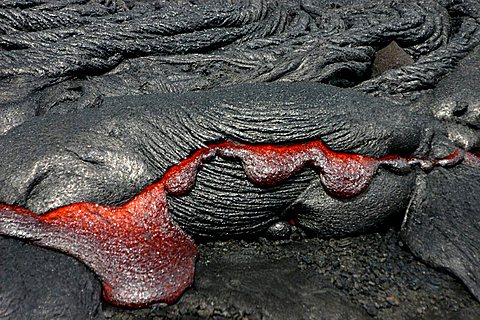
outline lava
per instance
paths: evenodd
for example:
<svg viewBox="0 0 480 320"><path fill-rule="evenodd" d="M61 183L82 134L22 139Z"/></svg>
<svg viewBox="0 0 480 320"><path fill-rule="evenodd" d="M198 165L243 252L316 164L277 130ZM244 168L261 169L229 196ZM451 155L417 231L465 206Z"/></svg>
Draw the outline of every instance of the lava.
<svg viewBox="0 0 480 320"><path fill-rule="evenodd" d="M368 186L380 165L395 172L409 172L418 166L422 169L429 170L436 166L451 166L463 161L469 165L480 167L480 159L475 155L458 150L443 159L430 160L392 156L378 158L335 152L327 148L320 140L304 143L284 146L268 145L250 145L228 142L214 144L198 150L192 155L169 169L159 181L147 187L139 194L122 206L114 207L91 203L76 203L55 209L41 216L21 207L4 204L0 206L0 234L25 239L37 245L62 251L77 258L91 268L102 281L104 298L114 305L129 306L142 306L155 302L173 303L192 284L197 250L195 243L191 237L174 224L168 212L167 196L184 196L194 187L197 173L203 164L216 157L241 162L248 178L253 184L266 188L278 185L307 166L319 173L325 190L334 196L344 198L353 197L363 192Z"/></svg>

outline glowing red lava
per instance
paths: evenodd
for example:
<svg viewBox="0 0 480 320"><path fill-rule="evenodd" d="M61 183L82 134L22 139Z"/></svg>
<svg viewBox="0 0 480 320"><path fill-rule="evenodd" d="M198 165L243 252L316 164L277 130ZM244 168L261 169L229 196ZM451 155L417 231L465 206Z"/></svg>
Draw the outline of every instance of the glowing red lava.
<svg viewBox="0 0 480 320"><path fill-rule="evenodd" d="M196 175L202 164L216 157L241 162L250 181L260 187L269 187L279 184L305 167L314 168L320 175L323 186L331 195L339 197L354 197L367 188L379 166L389 167L394 170L409 171L417 164L424 169L440 166L453 165L464 159L464 153L460 150L441 160L423 160L393 156L378 158L335 152L329 149L319 140L307 143L285 146L263 145L248 145L226 142L212 145L198 150L191 156L169 169L159 181L149 186L123 206L113 207L90 203L77 203L56 209L39 216L24 208L8 205L0 205L0 234L26 239L38 245L59 250L77 258L90 267L101 278L105 298L113 304L125 306L142 306L154 302L173 303L193 281L197 248L192 238L172 222L168 212L167 196L181 196L186 194L194 187ZM466 154L465 163L480 167L479 158L472 154Z"/></svg>

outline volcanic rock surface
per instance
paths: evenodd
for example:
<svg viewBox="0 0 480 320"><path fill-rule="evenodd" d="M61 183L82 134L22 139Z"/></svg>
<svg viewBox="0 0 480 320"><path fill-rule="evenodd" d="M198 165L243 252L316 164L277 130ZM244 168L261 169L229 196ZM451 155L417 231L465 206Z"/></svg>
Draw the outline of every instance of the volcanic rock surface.
<svg viewBox="0 0 480 320"><path fill-rule="evenodd" d="M11 319L150 319L273 319L290 318L363 319L371 317L382 319L480 319L479 290L479 176L478 165L479 136L480 5L478 1L388 1L258 0L229 2L212 0L184 1L4 0L0 6L0 202L26 207L40 214L74 202L85 201L118 206L164 175L167 169L207 144L223 141L287 144L321 138L332 150L378 157L396 155L435 159L446 158L458 148L466 152L465 164L402 173L380 168L366 192L349 199L337 199L322 188L319 176L307 169L270 190L250 184L239 163L215 159L199 172L196 186L188 196L167 199L173 221L201 243L195 285L173 306L156 305L140 310L117 309L100 302L100 285L91 271L71 257L8 238L0 238L0 318ZM341 236L345 239L313 239L311 235ZM267 84L263 82L302 82L297 84ZM311 83L320 82L352 90ZM285 240L265 240L264 235ZM384 230L374 234L350 235Z"/></svg>
<svg viewBox="0 0 480 320"><path fill-rule="evenodd" d="M177 304L170 306L160 305L138 310L126 310L103 305L106 319L118 320L145 319L275 319L287 316L291 319L394 319L402 320L414 319L461 319L472 320L480 318L480 305L455 278L431 268L421 262L410 253L400 239L398 230L392 229L377 233L340 239L304 238L297 228L289 240L270 240L211 242L199 245L200 258L194 286L186 292ZM312 296L301 290L296 288L311 290ZM337 308L339 300L345 308ZM313 300L316 296L321 296L320 300ZM278 314L281 309L287 314ZM279 305L279 298L284 302ZM307 276L308 284L304 282Z"/></svg>

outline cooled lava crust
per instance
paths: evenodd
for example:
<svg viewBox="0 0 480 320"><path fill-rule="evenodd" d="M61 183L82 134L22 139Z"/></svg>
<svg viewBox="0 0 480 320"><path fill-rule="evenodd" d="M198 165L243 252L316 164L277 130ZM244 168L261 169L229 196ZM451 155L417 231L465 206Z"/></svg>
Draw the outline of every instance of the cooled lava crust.
<svg viewBox="0 0 480 320"><path fill-rule="evenodd" d="M38 215L29 210L10 205L2 205L0 217L0 233L28 240L38 245L56 249L76 257L92 269L103 282L104 297L113 304L128 306L143 306L157 301L173 303L193 281L195 260L197 256L195 243L190 235L205 235L218 233L217 227L224 227L224 223L202 221L202 214L191 210L170 214L168 199L182 198L190 194L195 188L197 176L203 166L215 164L220 160L239 165L252 186L268 192L294 178L307 168L319 175L322 188L329 197L343 201L354 199L367 192L374 176L382 169L385 174L407 179L410 174L415 175L418 171L427 173L437 168L449 168L460 164L475 168L480 168L480 160L476 155L453 147L451 152L439 158L430 150L423 156L385 155L378 157L331 150L321 139L303 142L250 144L236 141L229 141L207 144L168 169L161 178L121 206L112 206L82 202L69 205ZM334 88L326 86L300 83L270 85L262 87L263 96L250 86L232 88L230 92L242 95L246 105L236 104L251 113L252 98L262 102L262 108L269 98L270 108L267 116L272 123L287 123L291 120L282 105L294 111L286 97L277 97L282 104L272 104L272 93L296 91L304 99L326 95ZM198 108L203 97L205 112L196 112L203 118L228 108L229 90L220 90L212 95L213 99L204 100L206 94L200 93L187 95L182 102L180 95L174 98L180 105L189 106L194 100ZM237 219L251 224L251 230L233 225L231 234L246 234L259 226L266 227L279 219L265 216L253 216L248 212L239 212ZM286 208L283 215L294 219L299 225L319 232L323 228L316 226L322 218L315 210L305 210L297 215ZM341 114L336 110L315 106L316 112L345 117L344 107ZM393 214L389 206L386 211L378 210L373 214L376 218ZM411 126L421 132L431 132L422 127L422 119L416 119L417 127ZM355 225L355 232L369 227L369 221ZM419 139L411 145L421 149L425 140L420 134ZM163 96L132 98L158 102ZM357 99L365 99L362 95L350 92L352 104ZM428 145L435 145L434 136L430 135ZM232 112L232 116L242 118L245 114ZM168 110L177 112L182 109L178 105ZM395 147L396 137L391 137L390 144ZM319 103L326 103L329 99L318 99ZM382 128L385 124L378 121L377 127ZM341 222L336 226L340 231L343 226ZM196 232L199 225L203 233ZM385 128L388 137L388 131L396 128ZM165 113L158 113L163 120ZM127 124L132 119L124 118ZM407 183L402 188L412 187ZM345 229L344 234L353 230ZM266 137L272 133L265 131ZM318 100L310 99L311 104ZM106 116L112 113L107 109ZM354 129L364 130L363 126ZM236 199L223 199L228 202ZM226 214L223 219L231 218ZM391 150L388 146L382 150Z"/></svg>

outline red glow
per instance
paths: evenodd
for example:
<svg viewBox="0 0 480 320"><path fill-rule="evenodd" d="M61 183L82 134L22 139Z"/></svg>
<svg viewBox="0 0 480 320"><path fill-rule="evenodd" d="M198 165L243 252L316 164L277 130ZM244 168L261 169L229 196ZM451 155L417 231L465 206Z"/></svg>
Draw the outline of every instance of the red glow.
<svg viewBox="0 0 480 320"><path fill-rule="evenodd" d="M111 207L90 203L78 203L59 208L39 216L24 208L0 204L0 234L29 240L41 246L57 249L78 258L92 269L102 281L105 298L113 304L127 306L141 306L158 301L172 303L192 284L197 250L194 241L182 230L172 222L168 213L167 196L181 196L187 194L194 186L197 173L203 163L217 157L241 162L250 181L260 187L270 187L281 183L308 165L321 175L322 184L329 193L338 197L353 197L365 191L379 166L407 171L417 163L426 168L456 164L463 159L463 152L458 151L441 160L427 160L392 156L377 158L335 152L329 149L319 140L307 143L288 146L260 145L245 145L226 142L203 148L167 171L161 180L147 187L139 194L121 207ZM479 157L466 152L464 163L480 167Z"/></svg>
<svg viewBox="0 0 480 320"><path fill-rule="evenodd" d="M475 167L480 167L480 153L476 154L470 153L471 152L466 152L465 155L465 161L464 159L465 164Z"/></svg>

